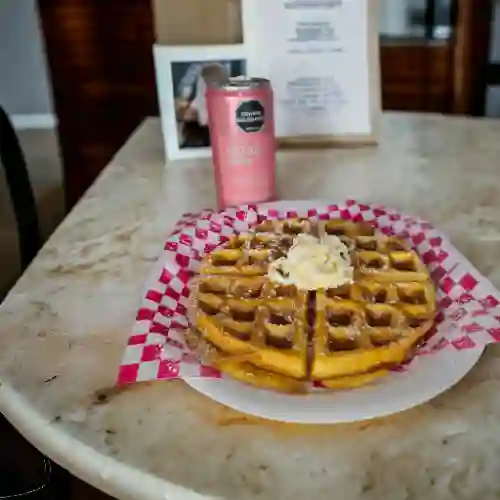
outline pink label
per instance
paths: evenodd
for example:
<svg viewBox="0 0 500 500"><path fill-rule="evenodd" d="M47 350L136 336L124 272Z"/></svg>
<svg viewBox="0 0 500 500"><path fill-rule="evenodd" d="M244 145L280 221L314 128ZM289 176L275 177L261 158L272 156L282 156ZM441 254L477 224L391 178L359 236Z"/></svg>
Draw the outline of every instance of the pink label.
<svg viewBox="0 0 500 500"><path fill-rule="evenodd" d="M233 151L228 151L226 156L220 165L221 175L221 183L220 188L222 201L226 205L237 205L251 202L266 201L272 198L274 194L274 168L269 167L269 155L275 153L267 151L265 147L263 151L256 151L253 146L241 146L236 153Z"/></svg>

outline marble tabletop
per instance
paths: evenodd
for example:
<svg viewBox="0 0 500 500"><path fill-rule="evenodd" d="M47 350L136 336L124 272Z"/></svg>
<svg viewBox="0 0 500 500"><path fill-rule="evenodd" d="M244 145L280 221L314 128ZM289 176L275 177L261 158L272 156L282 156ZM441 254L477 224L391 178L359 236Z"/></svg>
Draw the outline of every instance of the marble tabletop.
<svg viewBox="0 0 500 500"><path fill-rule="evenodd" d="M144 283L161 250L164 237L182 212L214 205L214 190L209 160L165 164L159 121L151 118L141 126L65 220L11 292L0 309L0 411L40 450L82 479L120 499L166 500L215 499L233 500L310 499L487 499L500 497L500 347L489 347L476 367L454 388L424 405L388 418L354 424L329 426L305 426L274 423L242 415L204 398L180 381L139 384L115 389L116 372ZM429 219L446 232L454 243L496 286L500 288L500 121L391 113L384 116L379 148L283 152L279 154L279 197L286 199L321 198L331 200L355 199L383 203Z"/></svg>

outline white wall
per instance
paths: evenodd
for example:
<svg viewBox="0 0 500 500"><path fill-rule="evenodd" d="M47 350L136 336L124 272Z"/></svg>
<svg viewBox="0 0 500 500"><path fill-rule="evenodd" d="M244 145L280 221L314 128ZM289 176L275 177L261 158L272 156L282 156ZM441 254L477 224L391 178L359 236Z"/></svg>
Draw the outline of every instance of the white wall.
<svg viewBox="0 0 500 500"><path fill-rule="evenodd" d="M412 34L409 19L409 14L412 9L424 8L426 0L379 0L380 8L379 30L382 35L399 37L402 36L407 36Z"/></svg>
<svg viewBox="0 0 500 500"><path fill-rule="evenodd" d="M408 31L407 3L401 0L380 0L380 9L379 30L382 35L391 36L402 36L407 35Z"/></svg>
<svg viewBox="0 0 500 500"><path fill-rule="evenodd" d="M36 6L36 0L0 0L0 103L9 114L20 115L41 115L52 114L52 106L46 62Z"/></svg>

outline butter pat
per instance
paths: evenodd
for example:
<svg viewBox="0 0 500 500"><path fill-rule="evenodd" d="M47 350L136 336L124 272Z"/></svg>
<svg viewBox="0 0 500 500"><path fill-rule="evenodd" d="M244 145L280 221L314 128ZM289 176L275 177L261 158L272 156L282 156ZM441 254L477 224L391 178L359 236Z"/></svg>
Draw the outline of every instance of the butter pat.
<svg viewBox="0 0 500 500"><path fill-rule="evenodd" d="M283 284L291 284L302 290L313 290L335 288L345 284L353 282L353 268L347 246L335 235L327 235L321 240L311 235L305 234L300 234L295 239L287 255L271 263L268 272L268 276L271 281Z"/></svg>

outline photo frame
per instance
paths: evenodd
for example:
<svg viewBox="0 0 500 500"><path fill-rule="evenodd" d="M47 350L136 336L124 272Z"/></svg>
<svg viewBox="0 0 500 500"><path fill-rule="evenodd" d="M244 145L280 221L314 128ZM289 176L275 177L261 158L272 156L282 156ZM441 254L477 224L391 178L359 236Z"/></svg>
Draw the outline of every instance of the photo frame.
<svg viewBox="0 0 500 500"><path fill-rule="evenodd" d="M200 158L207 158L211 156L210 138L208 131L208 114L206 110L205 93L206 85L217 80L246 74L247 57L245 48L243 44L230 45L172 46L156 44L153 49L156 74L161 123L163 133L166 155L169 160Z"/></svg>

